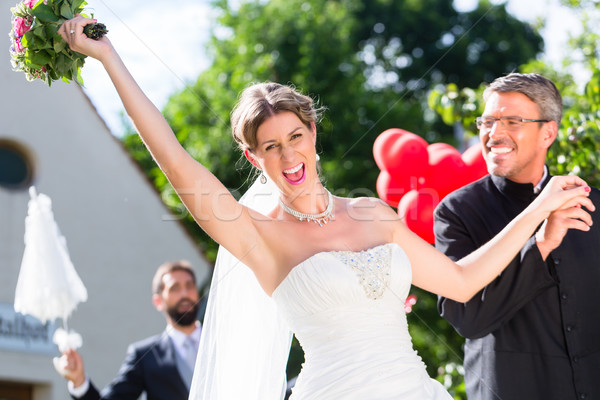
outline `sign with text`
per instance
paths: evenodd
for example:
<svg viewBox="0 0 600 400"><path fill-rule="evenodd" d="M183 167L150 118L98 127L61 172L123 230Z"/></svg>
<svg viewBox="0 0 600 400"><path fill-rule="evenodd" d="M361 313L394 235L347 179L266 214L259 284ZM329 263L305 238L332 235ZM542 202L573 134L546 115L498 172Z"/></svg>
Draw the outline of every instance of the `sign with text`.
<svg viewBox="0 0 600 400"><path fill-rule="evenodd" d="M18 352L29 352L56 355L58 352L56 344L51 340L57 325L53 322L48 322L44 324L39 320L31 316L15 312L12 304L0 303L0 349L5 349Z"/></svg>

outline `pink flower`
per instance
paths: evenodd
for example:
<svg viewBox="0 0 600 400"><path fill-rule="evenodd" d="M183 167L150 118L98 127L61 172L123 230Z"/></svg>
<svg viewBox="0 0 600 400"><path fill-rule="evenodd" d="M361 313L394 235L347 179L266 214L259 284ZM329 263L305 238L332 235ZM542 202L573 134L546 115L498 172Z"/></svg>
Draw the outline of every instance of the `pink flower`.
<svg viewBox="0 0 600 400"><path fill-rule="evenodd" d="M412 311L412 307L417 303L417 299L416 295L409 295L405 301L405 306L404 304L405 311L406 313L410 313Z"/></svg>
<svg viewBox="0 0 600 400"><path fill-rule="evenodd" d="M27 6L31 9L33 8L33 7L37 2L37 0L24 0L23 3L23 4Z"/></svg>
<svg viewBox="0 0 600 400"><path fill-rule="evenodd" d="M15 17L13 24L15 35L19 38L23 36L26 32L30 30L32 22L30 19L28 19L21 17Z"/></svg>
<svg viewBox="0 0 600 400"><path fill-rule="evenodd" d="M24 48L21 42L20 38L17 38L14 43L15 51L18 53L22 53L24 49Z"/></svg>

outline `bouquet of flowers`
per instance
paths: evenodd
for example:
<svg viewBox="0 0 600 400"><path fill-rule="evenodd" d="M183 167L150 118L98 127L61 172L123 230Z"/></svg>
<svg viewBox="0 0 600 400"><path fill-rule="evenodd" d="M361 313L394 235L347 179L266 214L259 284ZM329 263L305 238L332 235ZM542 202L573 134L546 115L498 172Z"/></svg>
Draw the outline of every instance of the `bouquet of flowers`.
<svg viewBox="0 0 600 400"><path fill-rule="evenodd" d="M86 56L71 50L57 31L64 21L72 18L77 14L82 14L83 7L88 3L84 0L24 0L11 9L13 15L12 28L9 34L11 42L10 51L13 70L24 72L27 80L31 81L37 79L44 81L50 86L53 81L61 79L66 82L75 80L82 85L81 70ZM105 25L100 23L95 23L85 26L84 33L89 37L97 40L107 33Z"/></svg>

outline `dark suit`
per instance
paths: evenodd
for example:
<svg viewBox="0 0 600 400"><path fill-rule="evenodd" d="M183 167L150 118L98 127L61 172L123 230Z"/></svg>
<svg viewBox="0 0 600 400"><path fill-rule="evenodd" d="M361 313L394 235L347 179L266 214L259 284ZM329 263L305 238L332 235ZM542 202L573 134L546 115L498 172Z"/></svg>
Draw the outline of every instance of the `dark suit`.
<svg viewBox="0 0 600 400"><path fill-rule="evenodd" d="M469 400L500 400L524 399L531 400L600 399L600 211L591 213L594 223L590 231L569 230L559 246L543 261L533 236L498 278L464 304L440 297L439 312L466 338L464 367L466 392ZM436 247L454 260L462 258L487 242L501 230L535 198L532 184L518 184L504 178L488 176L452 193L441 202L435 213ZM600 209L600 192L593 188L589 199Z"/></svg>
<svg viewBox="0 0 600 400"><path fill-rule="evenodd" d="M116 378L99 393L90 380L90 387L84 396L78 399L91 400L105 399L110 400L136 400L142 392L146 392L147 400L188 400L189 392L177 369L175 349L167 334L164 333L130 345L125 359Z"/></svg>

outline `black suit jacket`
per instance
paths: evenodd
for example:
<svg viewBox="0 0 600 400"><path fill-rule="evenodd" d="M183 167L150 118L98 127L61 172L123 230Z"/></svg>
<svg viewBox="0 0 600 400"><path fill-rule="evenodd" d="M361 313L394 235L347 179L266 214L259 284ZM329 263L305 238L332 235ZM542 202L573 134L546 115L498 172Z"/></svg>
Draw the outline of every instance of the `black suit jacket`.
<svg viewBox="0 0 600 400"><path fill-rule="evenodd" d="M466 338L465 351L465 385L469 400L499 400L526 399L531 400L600 399L600 210L600 192L593 188L590 197L597 208L592 214L594 224L589 232L569 230L559 247L543 261L533 236L500 276L464 304L440 297L438 305L440 313ZM515 183L500 177L488 176L446 196L435 211L435 223L436 247L453 259L460 259L486 243L500 231L534 199L533 185Z"/></svg>
<svg viewBox="0 0 600 400"><path fill-rule="evenodd" d="M146 392L147 400L188 400L189 392L178 371L174 346L166 333L164 333L132 344L129 346L125 360L116 378L99 393L95 386L90 381L90 388L81 399L88 400L136 400L142 392Z"/></svg>

